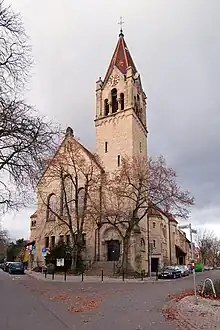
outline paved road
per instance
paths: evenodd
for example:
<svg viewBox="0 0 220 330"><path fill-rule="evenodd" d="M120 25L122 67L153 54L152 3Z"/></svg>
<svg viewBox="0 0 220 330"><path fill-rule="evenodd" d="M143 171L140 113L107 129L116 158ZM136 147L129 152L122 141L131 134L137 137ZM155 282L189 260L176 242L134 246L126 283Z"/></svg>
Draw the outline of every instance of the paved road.
<svg viewBox="0 0 220 330"><path fill-rule="evenodd" d="M63 330L69 329L58 316L53 313L53 311L48 308L46 304L45 304L36 297L32 295L26 290L21 286L18 285L19 277L17 276L12 277L6 273L0 270L0 292L1 296L0 303L0 330L28 330L26 329L40 330L44 329L51 330ZM17 278L17 281L12 279Z"/></svg>
<svg viewBox="0 0 220 330"><path fill-rule="evenodd" d="M176 330L175 325L168 324L163 317L161 311L164 305L167 300L168 294L192 288L192 278L180 279L174 281L161 283L127 283L102 283L86 283L48 282L32 279L27 276L12 276L0 271L0 284L1 292L0 309L1 313L0 322L0 330L25 330L30 328L34 330L40 330L44 329L51 330L82 330L86 329L95 330L99 329L112 330ZM97 309L89 311L69 313L68 306L74 303L80 295L97 298L102 297L100 305ZM198 283L207 276L214 278L220 277L220 270L197 275L197 281ZM71 298L67 304L63 303L65 293ZM59 298L54 299L54 295Z"/></svg>

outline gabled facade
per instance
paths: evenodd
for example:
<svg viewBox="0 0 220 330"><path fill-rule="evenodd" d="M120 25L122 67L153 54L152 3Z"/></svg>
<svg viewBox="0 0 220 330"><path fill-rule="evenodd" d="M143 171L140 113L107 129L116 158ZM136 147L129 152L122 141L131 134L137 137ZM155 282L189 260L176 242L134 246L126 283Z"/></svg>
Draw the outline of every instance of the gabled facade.
<svg viewBox="0 0 220 330"><path fill-rule="evenodd" d="M73 222L72 228L74 232L77 232L76 223L74 220L74 209L75 205L73 201L75 197L74 191L75 183L73 184L72 180L75 176L74 167L79 167L77 180L78 190L78 194L85 189L85 175L94 175L94 181L98 182L95 178L101 178L103 170L92 153L83 146L74 138L72 129L67 127L66 135L53 158L47 164L37 187L37 210L30 218L30 229L31 231L30 240L36 248L32 257L32 265L36 266L44 264L44 260L45 254L42 249L46 249L48 252L61 240L68 244L72 242L69 228L56 214L68 223L68 214L65 209L66 205L65 198L68 198L68 206ZM83 233L86 244L83 253L86 259L93 260L95 248L94 244L95 240L95 232L94 225L90 219L86 218L83 228ZM68 196L64 197L62 186L62 171L65 171L63 180L68 180L68 176L72 176L69 182L65 181L65 185L69 185L65 192ZM84 203L83 196L81 200L78 196L78 203ZM99 189L96 190L97 195L96 198L99 199ZM91 184L90 188L94 189Z"/></svg>
<svg viewBox="0 0 220 330"><path fill-rule="evenodd" d="M172 215L165 213L157 207L152 207L149 212L148 216L150 235L149 233L150 240L150 244L152 248L151 263L153 272L157 271L156 270L157 266L160 268L164 266L171 265L186 264L190 263L190 242L187 238L185 232L184 232L178 228L178 223Z"/></svg>

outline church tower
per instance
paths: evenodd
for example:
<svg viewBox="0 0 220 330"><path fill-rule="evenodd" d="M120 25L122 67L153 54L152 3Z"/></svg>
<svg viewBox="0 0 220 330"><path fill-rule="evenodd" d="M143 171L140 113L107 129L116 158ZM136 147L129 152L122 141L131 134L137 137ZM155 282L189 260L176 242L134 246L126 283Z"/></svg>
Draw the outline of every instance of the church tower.
<svg viewBox="0 0 220 330"><path fill-rule="evenodd" d="M146 96L142 87L140 76L133 61L125 41L123 32L121 28L116 47L106 74L103 81L100 77L96 84L96 117L95 121L96 133L96 152L99 156L106 171L114 171L120 164L122 158L126 156L130 157L137 156L147 156L147 134L146 111Z"/></svg>

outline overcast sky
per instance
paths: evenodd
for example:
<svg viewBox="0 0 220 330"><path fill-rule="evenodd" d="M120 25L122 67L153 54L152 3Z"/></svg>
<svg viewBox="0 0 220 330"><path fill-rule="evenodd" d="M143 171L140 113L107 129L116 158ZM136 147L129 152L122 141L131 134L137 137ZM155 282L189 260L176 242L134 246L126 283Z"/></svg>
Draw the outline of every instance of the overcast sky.
<svg viewBox="0 0 220 330"><path fill-rule="evenodd" d="M134 1L98 0L6 0L22 15L26 31L30 37L35 63L32 80L26 96L29 102L35 105L40 112L64 126L72 126L76 136L93 152L95 145L95 133L93 120L95 115L95 82L99 76L104 76L118 38L119 29L118 20L123 15L125 39L141 77L148 100L147 112L149 135L149 154L154 155L163 154L170 165L176 169L184 187L190 190L196 199L196 205L193 209L191 220L197 228L206 226L220 236L220 179L219 175L220 115L220 25L219 20L220 0L138 0ZM28 236L29 224L29 217L33 210L23 210L20 214L8 215L3 221L13 236Z"/></svg>

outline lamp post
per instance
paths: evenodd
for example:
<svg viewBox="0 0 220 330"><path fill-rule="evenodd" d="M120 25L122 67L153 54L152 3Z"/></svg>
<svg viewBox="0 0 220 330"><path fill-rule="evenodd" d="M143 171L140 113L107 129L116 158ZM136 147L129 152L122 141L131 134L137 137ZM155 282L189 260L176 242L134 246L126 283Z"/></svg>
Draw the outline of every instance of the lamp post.
<svg viewBox="0 0 220 330"><path fill-rule="evenodd" d="M191 261L193 265L193 280L194 292L195 302L197 305L197 295L196 284L195 267L195 258L194 249L193 238L193 234L197 234L197 231L193 229L192 228L192 224L190 223L191 224L180 226L179 225L179 229L188 229L190 230L190 234L191 250L191 257L192 261Z"/></svg>

